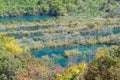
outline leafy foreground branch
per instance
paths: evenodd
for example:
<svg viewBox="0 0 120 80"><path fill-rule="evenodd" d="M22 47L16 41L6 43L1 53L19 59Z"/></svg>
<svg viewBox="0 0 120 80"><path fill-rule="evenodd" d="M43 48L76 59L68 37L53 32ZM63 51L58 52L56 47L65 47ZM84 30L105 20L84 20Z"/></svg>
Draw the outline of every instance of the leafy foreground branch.
<svg viewBox="0 0 120 80"><path fill-rule="evenodd" d="M51 60L52 59L47 56L45 56L39 59L32 57L29 52L29 49L25 48L21 48L19 47L17 42L15 39L6 37L4 36L0 36L0 80L119 80L120 78L120 57L120 47L115 46L108 48L103 48L99 49L96 53L95 59L92 62L88 63L83 62L81 63L72 65L65 68L62 67L58 65L53 64ZM11 46L8 46L9 42Z"/></svg>

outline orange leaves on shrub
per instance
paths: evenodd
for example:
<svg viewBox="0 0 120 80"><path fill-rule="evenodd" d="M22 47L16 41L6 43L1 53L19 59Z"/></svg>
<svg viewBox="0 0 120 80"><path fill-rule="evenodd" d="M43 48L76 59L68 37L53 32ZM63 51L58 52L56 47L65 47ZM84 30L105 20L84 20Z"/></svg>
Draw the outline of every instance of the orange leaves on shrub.
<svg viewBox="0 0 120 80"><path fill-rule="evenodd" d="M85 63L79 63L81 64L71 66L71 67L66 68L66 69L63 74L58 74L60 73L56 74L56 77L57 75L56 80L69 80L74 79L75 80L79 80L80 76L80 75L84 74L87 69L87 64Z"/></svg>

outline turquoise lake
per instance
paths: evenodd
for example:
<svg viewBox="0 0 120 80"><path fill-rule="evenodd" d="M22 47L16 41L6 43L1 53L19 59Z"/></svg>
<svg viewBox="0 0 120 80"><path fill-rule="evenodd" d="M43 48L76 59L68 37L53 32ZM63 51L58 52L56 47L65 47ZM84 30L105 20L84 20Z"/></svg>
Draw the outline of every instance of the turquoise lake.
<svg viewBox="0 0 120 80"><path fill-rule="evenodd" d="M94 59L95 53L98 48L104 47L108 47L110 45L91 45L89 46L75 46L65 47L51 48L45 48L37 51L33 51L32 54L32 55L38 58L42 58L40 57L47 55L51 58L52 58L54 63L57 64L62 65L60 66L64 67L68 66L69 63L74 63L72 64L76 63L83 62L83 61L88 62L92 61ZM74 57L66 58L63 56L65 52L66 51L70 50L74 50L74 49L79 51L84 53L83 54L83 55L84 56L80 56ZM88 54L84 55L86 52Z"/></svg>
<svg viewBox="0 0 120 80"><path fill-rule="evenodd" d="M22 21L33 22L47 19L52 18L52 16L18 16L16 17L10 17L0 18L0 22L4 22L15 21L19 21L17 22Z"/></svg>
<svg viewBox="0 0 120 80"><path fill-rule="evenodd" d="M111 46L109 45L105 45L95 44L97 45L84 46L80 45L82 46L72 46L66 47L50 48L45 48L40 50L34 51L31 52L31 54L37 58L40 58L44 56L49 56L55 64L58 64L62 66L62 67L66 67L70 64L74 64L85 61L85 62L89 62L93 60L95 56L95 54L98 48ZM16 21L20 22L18 21L23 21L34 22L38 21L38 22L42 20L45 20L53 17L49 16L19 16L17 17L12 17L0 18L0 22L5 22ZM93 32L89 33L89 35L85 33L81 34L81 36L93 36L97 37L102 36L108 36L112 34L119 34L120 32L120 28L118 29L113 29L112 31L108 31L110 30L101 33L95 32ZM16 38L17 39L22 39L24 37L28 38L39 37L43 37L44 35L45 34L38 33L36 34L27 34L29 35L16 34L13 36L14 35L9 35L11 38L11 36ZM32 27L26 27L16 28L14 29L15 31L28 30L28 31L35 30L41 30L50 28L47 26L40 27L38 26L34 26ZM69 50L77 50L83 53L83 55L81 56L71 56L70 58L66 58L64 54L66 53L64 52ZM12 30L13 29L7 29L5 30L0 30L0 32L4 32Z"/></svg>

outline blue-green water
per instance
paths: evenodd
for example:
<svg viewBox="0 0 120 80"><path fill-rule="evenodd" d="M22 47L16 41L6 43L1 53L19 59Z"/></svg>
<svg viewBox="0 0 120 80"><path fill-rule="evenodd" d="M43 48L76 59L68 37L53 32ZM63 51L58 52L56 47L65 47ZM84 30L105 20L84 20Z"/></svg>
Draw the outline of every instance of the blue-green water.
<svg viewBox="0 0 120 80"><path fill-rule="evenodd" d="M72 63L74 64L76 63L85 61L88 62L94 59L95 53L98 48L104 47L104 45L91 45L89 46L77 46L71 47L73 46L68 47L64 47L52 48L45 48L37 51L33 51L32 54L34 56L38 58L42 58L40 57L47 55L51 58L52 58L53 62L56 64L58 64L64 67L69 66L67 65ZM0 23L3 22L19 21L23 21L24 23L24 21L33 22L44 20L51 18L53 17L50 16L19 16L15 17L12 17L0 18ZM109 31L104 30L104 31L100 33L98 32L92 32L88 34L89 33L84 33L80 35L83 36L93 36L97 37L102 36L108 36L112 34L119 34L120 32L120 28L118 29L114 29L111 31L107 30ZM40 26L34 26L30 27L22 26L24 27L12 28L13 29L0 30L0 32L4 32L5 30L5 32L14 30L16 31L27 30L29 31L38 30L42 29L41 30L51 28L48 26L44 26L38 27ZM40 33L37 33L33 34L19 34L9 35L7 36L12 36L18 39L22 39L24 37L29 38L40 37L41 40L41 36L44 41L44 34ZM65 54L65 51L72 50L74 50L75 49L83 53L82 56L71 56L70 58L66 58L64 54ZM58 37L59 39L61 38L59 37ZM64 40L64 35L63 38Z"/></svg>
<svg viewBox="0 0 120 80"><path fill-rule="evenodd" d="M4 22L15 21L19 21L17 22L21 21L24 21L33 22L47 19L51 18L53 16L19 16L15 17L10 17L0 18L0 22Z"/></svg>
<svg viewBox="0 0 120 80"><path fill-rule="evenodd" d="M82 37L90 36L99 37L100 36L105 37L109 36L113 34L120 34L120 28L118 29L113 29L111 34L111 32L104 32L100 34L101 33L95 32L91 32L90 34L84 33L83 33L80 35L77 36L84 36ZM8 35L10 37L15 37L17 39L22 39L24 37L28 38L32 38L39 37L44 39L41 39L41 41L42 41L46 40L42 37L45 35L41 33L39 33L31 34L33 33L25 35L24 34L20 34ZM39 30L41 27L42 29L41 30L45 29L49 29L48 28L47 26L40 27L36 26L32 27L24 27L17 29L17 28L13 30L17 31L24 30L29 30L27 31L32 30L32 31L35 30ZM59 36L58 39L60 39L64 40L65 38L65 36ZM54 37L50 38L53 39L54 39ZM5 30L8 31L10 30ZM56 34L56 33L55 32L55 34ZM75 37L76 37L76 36L75 35Z"/></svg>
<svg viewBox="0 0 120 80"><path fill-rule="evenodd" d="M109 28L107 31L97 32L84 33L81 33L81 36L96 36L94 37L104 36L102 37L108 36L114 34L120 34L120 28L116 29L114 29L110 31Z"/></svg>
<svg viewBox="0 0 120 80"><path fill-rule="evenodd" d="M47 55L50 57L52 57L53 60L55 64L58 64L64 67L68 66L68 65L71 61L71 59L73 63L76 63L84 61L88 62L94 59L95 53L97 49L106 46L104 45L92 45L88 46L77 46L65 47L51 48L45 48L37 51L33 51L32 54L34 56L38 58L42 58L40 57ZM68 58L63 57L62 55L64 55L65 51L71 50L75 50L74 49L79 51L84 53L83 54L82 56L79 56ZM84 54L87 53L86 55Z"/></svg>
<svg viewBox="0 0 120 80"><path fill-rule="evenodd" d="M36 26L26 27L26 25L21 26L23 27L10 28L5 29L1 30L0 31L1 32L14 31L25 31L25 30L29 31L33 31L43 29L41 30L48 29L50 27L48 26Z"/></svg>
<svg viewBox="0 0 120 80"><path fill-rule="evenodd" d="M20 34L8 35L6 36L13 37L16 39L29 38L37 37L41 37L45 35L41 33L32 34L31 33L27 34Z"/></svg>

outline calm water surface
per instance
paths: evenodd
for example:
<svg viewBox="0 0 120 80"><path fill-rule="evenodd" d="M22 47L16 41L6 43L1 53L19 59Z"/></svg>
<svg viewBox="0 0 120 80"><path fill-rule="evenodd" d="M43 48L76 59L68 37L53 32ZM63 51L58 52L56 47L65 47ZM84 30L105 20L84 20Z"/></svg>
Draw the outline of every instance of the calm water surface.
<svg viewBox="0 0 120 80"><path fill-rule="evenodd" d="M10 17L0 18L0 22L4 22L15 21L24 21L33 22L47 19L52 18L52 16L18 16L16 17Z"/></svg>
<svg viewBox="0 0 120 80"><path fill-rule="evenodd" d="M67 47L51 48L46 48L36 51L31 52L32 55L38 58L42 58L40 57L47 55L51 58L52 58L54 63L57 64L58 64L64 67L68 66L68 64L81 62L85 61L88 62L94 59L95 53L97 49L106 46L104 45L93 45L89 46L76 46L72 47L74 46ZM18 21L23 21L34 22L47 19L52 18L51 16L19 16L17 17L12 17L0 18L0 23L3 22L16 21L20 22ZM69 58L65 58L63 55L65 54L65 51L72 50L74 50L75 49L83 53L83 56L74 56ZM93 32L89 34L91 36L98 36L102 35L103 36L107 36L111 34L110 32L107 32L100 34L97 32ZM38 26L36 26L34 27L28 28L24 27L20 29L18 28L14 29L17 31L22 30L37 30L39 29ZM116 30L112 30L113 35L114 34L118 34L120 33L120 29ZM22 35L18 34L20 35L16 35L13 37L21 39L24 36ZM39 35L35 34L37 35L29 35L26 37L42 36L42 34L37 34ZM81 34L81 36L87 36L89 35L87 34ZM6 30L5 31L10 31L8 30L10 29ZM87 55L84 53L88 53ZM45 28L44 26L43 29ZM3 32L4 32L4 31L0 31Z"/></svg>
<svg viewBox="0 0 120 80"><path fill-rule="evenodd" d="M88 62L94 59L95 53L97 49L106 46L104 45L93 45L89 46L81 46L67 47L52 48L45 48L37 51L33 51L32 54L34 56L38 58L42 58L40 57L47 55L50 57L52 57L53 60L55 64L59 64L64 67L66 67L70 62L75 63L81 62L85 61ZM86 53L90 53L89 54L82 56L67 58L66 58L60 55L64 55L65 51L72 50L74 50L75 49L79 51L84 53L82 54ZM54 56L54 57L51 56L55 55Z"/></svg>

